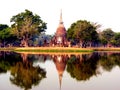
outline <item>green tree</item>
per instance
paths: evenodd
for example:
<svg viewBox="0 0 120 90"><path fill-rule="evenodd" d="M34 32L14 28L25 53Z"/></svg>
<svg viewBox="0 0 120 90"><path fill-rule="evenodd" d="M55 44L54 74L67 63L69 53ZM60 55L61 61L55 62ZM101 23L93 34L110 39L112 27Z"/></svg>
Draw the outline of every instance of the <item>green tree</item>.
<svg viewBox="0 0 120 90"><path fill-rule="evenodd" d="M4 24L0 24L0 39L1 43L0 41L1 45L0 43L1 46L3 42L4 46L5 46L5 42L9 41L8 40L12 35L10 31L11 31L11 29L8 25Z"/></svg>
<svg viewBox="0 0 120 90"><path fill-rule="evenodd" d="M97 41L98 41L98 33L96 32L97 26L95 24L91 24L91 23L85 20L78 20L77 22L73 23L67 31L67 37L69 40L73 40L77 42L76 43L79 45L80 43L82 47L85 47L89 44L90 47L92 44L93 43Z"/></svg>
<svg viewBox="0 0 120 90"><path fill-rule="evenodd" d="M105 29L103 32L102 30L101 37L101 41L105 40L104 41L106 42L107 46L110 46L111 45L111 41L113 38L115 34L110 28Z"/></svg>
<svg viewBox="0 0 120 90"><path fill-rule="evenodd" d="M68 28L67 32L67 36L68 40L74 40L75 38L74 34L73 36L74 30L74 28L76 24L77 23L73 23L70 28Z"/></svg>
<svg viewBox="0 0 120 90"><path fill-rule="evenodd" d="M46 31L44 30L48 27L46 27L46 23L41 20L40 16L36 15L37 14L34 15L31 11L27 10L25 10L25 12L20 13L16 15L11 18L11 22L13 22L12 26L11 24L12 29L12 33L18 37L20 40L21 38L21 45L24 46L28 46L28 41L34 36L32 35L38 34L44 31Z"/></svg>
<svg viewBox="0 0 120 90"><path fill-rule="evenodd" d="M0 24L0 31L9 27L8 25L4 24Z"/></svg>
<svg viewBox="0 0 120 90"><path fill-rule="evenodd" d="M120 45L120 32L117 33L116 32L113 38L112 37L111 44L114 46L119 47Z"/></svg>

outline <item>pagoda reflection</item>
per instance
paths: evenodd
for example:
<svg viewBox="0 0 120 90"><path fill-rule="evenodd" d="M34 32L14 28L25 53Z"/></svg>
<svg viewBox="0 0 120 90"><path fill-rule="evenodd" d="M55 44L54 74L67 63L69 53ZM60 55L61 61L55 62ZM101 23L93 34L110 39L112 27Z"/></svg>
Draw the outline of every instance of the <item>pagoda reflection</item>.
<svg viewBox="0 0 120 90"><path fill-rule="evenodd" d="M60 88L61 90L62 80L63 74L65 70L68 58L68 56L66 55L55 55L51 58L53 58L53 61L55 65L58 72L59 80Z"/></svg>
<svg viewBox="0 0 120 90"><path fill-rule="evenodd" d="M61 90L63 86L64 74L66 77L66 71L69 78L69 75L71 78L76 80L77 81L87 81L91 79L93 77L95 77L103 73L103 71L107 71L110 72L113 68L117 66L120 67L120 52L103 52L85 53L33 53L27 53L19 52L21 53L9 52L5 52L1 51L0 54L0 74L10 72L10 77L9 79L11 83L12 84L16 85L16 86L26 90L29 89L33 89L35 85L36 86L39 86L40 82L44 80L43 79L48 78L47 75L52 75L56 73L57 71L57 75L55 76L58 76L57 80L59 84L58 89L60 86L60 90ZM56 72L49 72L49 69L50 71L52 67ZM45 63L48 62L47 65L50 65L50 68L47 67ZM45 64L45 68L44 66Z"/></svg>

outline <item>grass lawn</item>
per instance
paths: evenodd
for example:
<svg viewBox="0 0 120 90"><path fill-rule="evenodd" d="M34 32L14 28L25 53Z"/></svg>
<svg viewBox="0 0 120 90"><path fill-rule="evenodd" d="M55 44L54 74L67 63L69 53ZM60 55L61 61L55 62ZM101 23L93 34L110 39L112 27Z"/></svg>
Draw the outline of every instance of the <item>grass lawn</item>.
<svg viewBox="0 0 120 90"><path fill-rule="evenodd" d="M101 51L120 51L120 48L112 48L114 47L109 48L105 48L101 47L97 48L82 48L68 47L8 47L6 48L0 48L0 51L13 51L26 52L88 52Z"/></svg>
<svg viewBox="0 0 120 90"><path fill-rule="evenodd" d="M41 52L93 52L93 49L83 48L75 48L71 47L73 48L69 47L26 47L24 48L17 48L13 50L18 51L28 51Z"/></svg>

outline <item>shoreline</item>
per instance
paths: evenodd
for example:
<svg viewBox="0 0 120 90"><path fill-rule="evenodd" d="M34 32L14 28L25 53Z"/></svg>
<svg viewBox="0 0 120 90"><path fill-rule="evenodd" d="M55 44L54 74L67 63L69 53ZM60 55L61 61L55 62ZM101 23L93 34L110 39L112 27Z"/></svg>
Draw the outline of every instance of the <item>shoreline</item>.
<svg viewBox="0 0 120 90"><path fill-rule="evenodd" d="M4 48L0 48L0 51L13 51L17 52L15 51L20 52L87 52L102 51L120 51L120 48L109 47L109 48L100 47L94 48L83 48L69 47L6 47Z"/></svg>

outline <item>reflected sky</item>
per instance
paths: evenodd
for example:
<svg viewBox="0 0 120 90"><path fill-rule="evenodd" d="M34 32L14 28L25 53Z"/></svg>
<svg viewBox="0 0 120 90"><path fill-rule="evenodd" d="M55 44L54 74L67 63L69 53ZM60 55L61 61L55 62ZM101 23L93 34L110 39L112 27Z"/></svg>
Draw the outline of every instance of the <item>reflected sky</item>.
<svg viewBox="0 0 120 90"><path fill-rule="evenodd" d="M30 90L120 90L120 84L119 86L120 80L120 53L118 52L98 52L87 54L76 54L78 55L70 54L61 54L57 55L43 54L18 54L14 53L14 55L9 53L1 52L0 61L0 86L0 90L21 90L21 89L25 90L25 88L21 88L21 87L14 84L10 81L11 73L11 67L14 67L17 63L18 61L22 63L22 64L27 63L32 63L32 68L38 67L39 65L40 69L45 70L46 74L45 75L46 77L40 80L40 81L35 87L33 84ZM4 68L6 71L6 67L7 67L7 71L6 72L2 72ZM8 68L6 65L9 65L5 62L9 63L10 66ZM4 55L6 56L1 56ZM2 62L2 66L1 64Z"/></svg>

